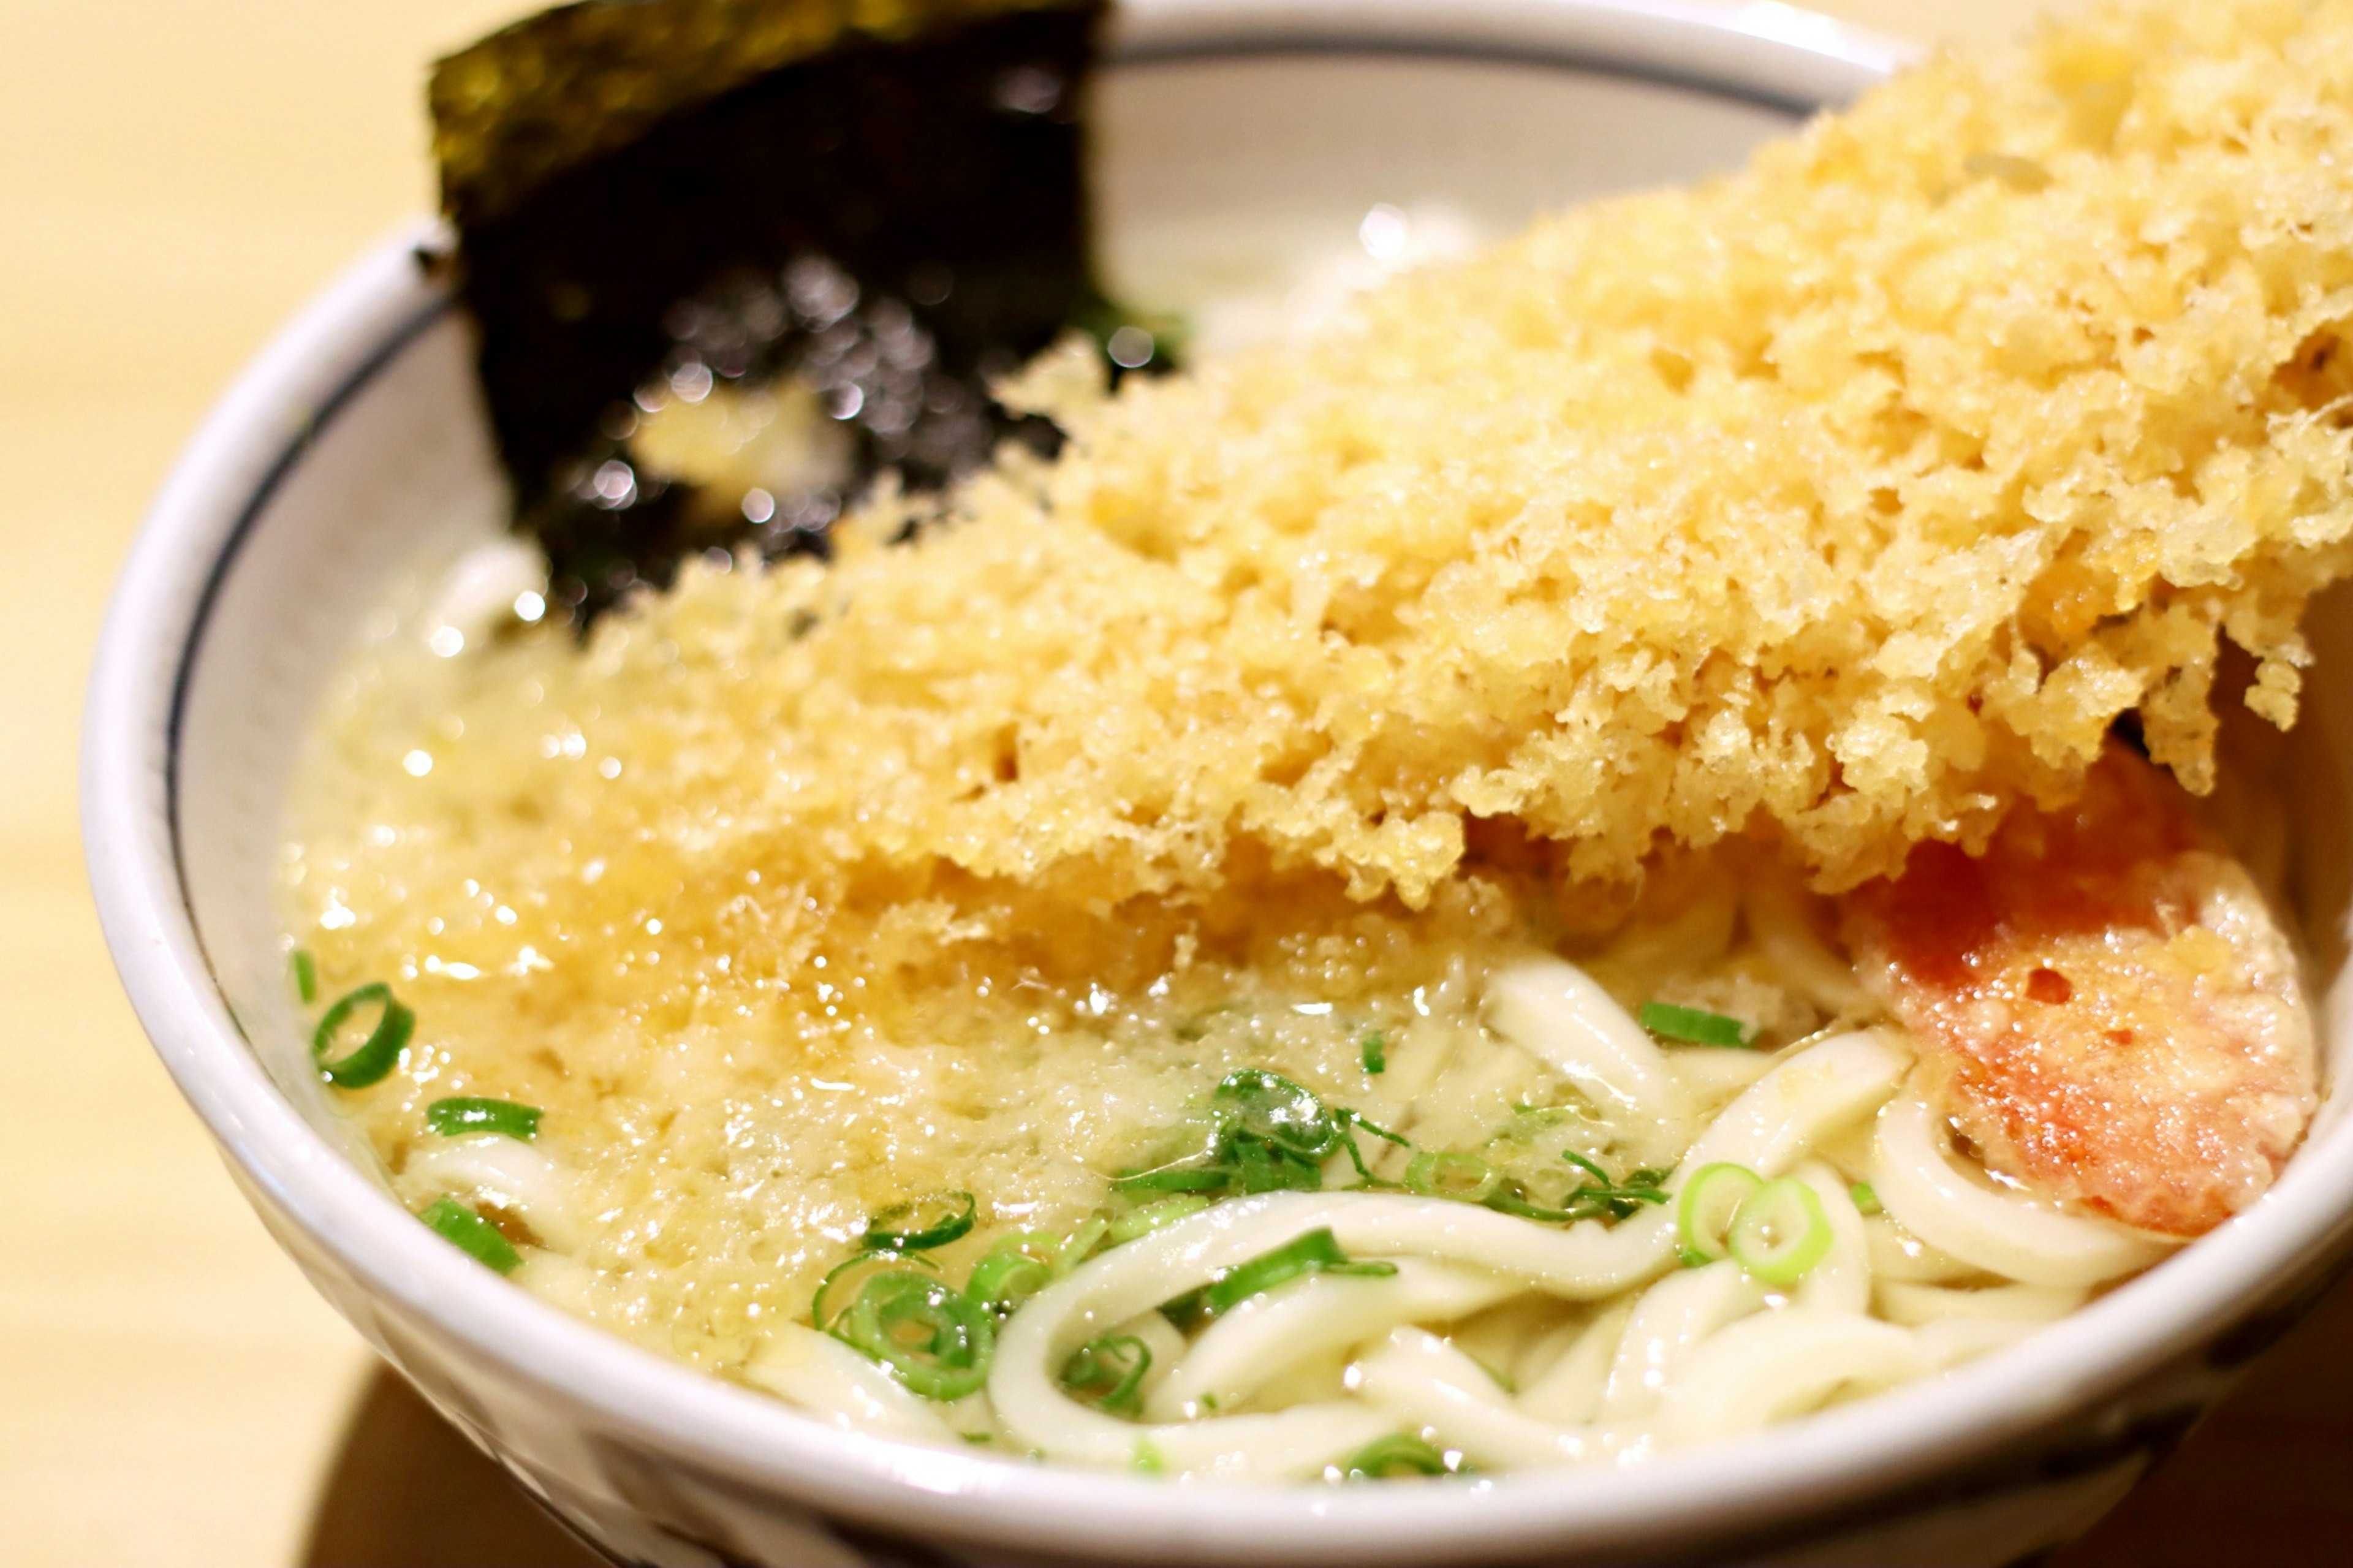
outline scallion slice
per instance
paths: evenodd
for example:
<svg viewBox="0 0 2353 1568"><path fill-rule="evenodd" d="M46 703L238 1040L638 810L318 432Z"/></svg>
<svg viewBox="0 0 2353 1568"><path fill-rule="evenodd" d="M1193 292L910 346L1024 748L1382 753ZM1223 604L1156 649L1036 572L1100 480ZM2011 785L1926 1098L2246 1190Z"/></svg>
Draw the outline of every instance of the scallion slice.
<svg viewBox="0 0 2353 1568"><path fill-rule="evenodd" d="M1831 1247L1834 1234L1820 1198L1810 1184L1794 1177L1784 1177L1765 1184L1742 1204L1730 1229L1729 1252L1746 1271L1767 1284L1784 1287L1795 1284L1820 1262Z"/></svg>
<svg viewBox="0 0 2353 1568"><path fill-rule="evenodd" d="M1474 1153L1426 1152L1416 1154L1406 1169L1404 1180L1407 1189L1419 1194L1482 1205L1498 1191L1503 1176L1488 1161Z"/></svg>
<svg viewBox="0 0 2353 1568"><path fill-rule="evenodd" d="M1060 1370L1060 1382L1066 1392L1089 1400L1107 1413L1133 1415L1141 1408L1141 1386L1152 1365L1152 1352L1141 1339L1132 1335L1113 1334L1098 1337L1072 1352Z"/></svg>
<svg viewBox="0 0 2353 1568"><path fill-rule="evenodd" d="M1641 1026L1653 1034L1680 1042L1722 1047L1744 1048L1753 1043L1751 1033L1739 1020L1702 1009L1649 1001L1641 1005L1639 1016Z"/></svg>
<svg viewBox="0 0 2353 1568"><path fill-rule="evenodd" d="M1001 1237L973 1268L965 1289L969 1298L1004 1317L1055 1279L1063 1246L1061 1239L1042 1232L1022 1231Z"/></svg>
<svg viewBox="0 0 2353 1568"><path fill-rule="evenodd" d="M985 1383L993 1353L996 1319L993 1312L934 1277L904 1269L869 1275L856 1297L826 1331L888 1369L908 1390L924 1397L944 1401L958 1399L977 1391Z"/></svg>
<svg viewBox="0 0 2353 1568"><path fill-rule="evenodd" d="M1104 1239L1115 1246L1137 1239L1210 1206L1208 1199L1196 1194L1178 1194L1141 1205L1110 1223Z"/></svg>
<svg viewBox="0 0 2353 1568"><path fill-rule="evenodd" d="M412 1035L416 1015L395 998L388 985L380 982L361 986L335 1002L321 1020L312 1038L312 1057L324 1080L339 1089L357 1089L374 1085L390 1074ZM343 1027L354 1013L373 1004L380 1008L373 1029L360 1044L340 1058L332 1055Z"/></svg>
<svg viewBox="0 0 2353 1568"><path fill-rule="evenodd" d="M1360 1042L1360 1058L1364 1071L1369 1075L1379 1075L1385 1073L1387 1042L1384 1034L1377 1029L1365 1033Z"/></svg>
<svg viewBox="0 0 2353 1568"><path fill-rule="evenodd" d="M816 1290L811 1308L811 1321L818 1329L829 1331L843 1310L860 1294L868 1280L880 1274L929 1272L917 1275L920 1279L936 1276L936 1266L927 1258L890 1251L862 1251L829 1270Z"/></svg>
<svg viewBox="0 0 2353 1568"><path fill-rule="evenodd" d="M1111 1229L1112 1222L1100 1213L1090 1215L1060 1242L1055 1262L1055 1272L1058 1278L1071 1271L1093 1255Z"/></svg>
<svg viewBox="0 0 2353 1568"><path fill-rule="evenodd" d="M1320 1159L1333 1152L1343 1136L1340 1122L1311 1090L1280 1075L1261 1069L1241 1069L1221 1079L1213 1094L1213 1101L1232 1107L1240 1130L1254 1138L1308 1159Z"/></svg>
<svg viewBox="0 0 2353 1568"><path fill-rule="evenodd" d="M317 981L315 960L307 949L297 947L290 953L291 973L299 999L306 1007L316 1001Z"/></svg>
<svg viewBox="0 0 2353 1568"><path fill-rule="evenodd" d="M541 1109L495 1098L453 1097L435 1100L426 1108L426 1121L431 1131L447 1138L476 1133L494 1133L527 1142L534 1139L543 1113Z"/></svg>
<svg viewBox="0 0 2353 1568"><path fill-rule="evenodd" d="M421 1211L417 1216L432 1230L501 1276L512 1272L522 1261L521 1254L493 1223L452 1197L442 1197Z"/></svg>
<svg viewBox="0 0 2353 1568"><path fill-rule="evenodd" d="M971 1232L976 1222L976 1200L969 1191L934 1194L892 1205L871 1218L862 1244L870 1250L907 1252L926 1250L948 1244Z"/></svg>
<svg viewBox="0 0 2353 1568"><path fill-rule="evenodd" d="M1687 1267L1697 1267L1722 1259L1729 1254L1729 1237L1743 1205L1766 1185L1762 1178L1748 1168L1725 1162L1705 1165L1688 1178L1682 1190L1677 1207L1677 1229L1681 1259Z"/></svg>
<svg viewBox="0 0 2353 1568"><path fill-rule="evenodd" d="M1305 1274L1321 1272L1371 1276L1393 1275L1396 1265L1378 1261L1356 1262L1348 1258L1327 1226L1304 1233L1292 1242L1224 1270L1208 1284L1165 1304L1162 1309L1181 1328L1211 1321L1246 1300Z"/></svg>
<svg viewBox="0 0 2353 1568"><path fill-rule="evenodd" d="M1432 1477L1450 1473L1444 1453L1418 1436L1398 1433L1376 1440L1347 1460L1342 1468L1343 1477L1348 1480L1380 1479L1411 1476Z"/></svg>
<svg viewBox="0 0 2353 1568"><path fill-rule="evenodd" d="M1849 1189L1850 1197L1860 1212L1866 1216L1882 1213L1883 1206L1879 1199L1872 1184L1866 1181L1858 1181L1852 1184Z"/></svg>

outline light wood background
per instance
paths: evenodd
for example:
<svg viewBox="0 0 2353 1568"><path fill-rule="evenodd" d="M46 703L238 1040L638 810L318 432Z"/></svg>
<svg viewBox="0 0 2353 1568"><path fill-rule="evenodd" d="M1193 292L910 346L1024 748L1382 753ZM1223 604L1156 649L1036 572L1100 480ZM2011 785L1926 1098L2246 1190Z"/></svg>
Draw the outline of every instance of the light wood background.
<svg viewBox="0 0 2353 1568"><path fill-rule="evenodd" d="M0 1563L32 1568L54 1564L551 1563L580 1559L391 1382L262 1235L145 1045L109 966L84 888L73 805L77 708L106 592L146 498L223 383L305 295L375 237L430 202L419 93L425 61L526 7L518 0L0 0ZM2324 1485L2298 1485L2349 1460L2351 1297L2341 1302L2076 1563L2251 1562L2243 1522L2225 1545L2181 1521L2229 1511L2311 1542L2348 1521L2348 1503ZM2029 0L1824 0L1820 8L1923 40L1998 37L2022 24Z"/></svg>

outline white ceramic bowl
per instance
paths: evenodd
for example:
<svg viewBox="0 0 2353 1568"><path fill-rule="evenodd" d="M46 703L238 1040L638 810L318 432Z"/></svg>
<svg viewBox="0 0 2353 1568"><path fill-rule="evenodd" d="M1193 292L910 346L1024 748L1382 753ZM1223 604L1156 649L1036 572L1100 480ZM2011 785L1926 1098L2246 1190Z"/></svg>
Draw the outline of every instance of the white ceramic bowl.
<svg viewBox="0 0 2353 1568"><path fill-rule="evenodd" d="M1987 1563L2029 1555L2094 1520L2331 1277L2353 1218L2353 1133L2333 1105L2274 1194L2225 1230L2022 1345L1944 1379L1630 1471L1522 1474L1479 1485L1221 1489L1029 1466L852 1436L607 1337L510 1287L413 1222L320 1099L285 993L270 874L289 763L326 670L390 583L497 531L507 508L477 400L467 328L412 253L424 230L366 258L273 342L207 422L155 506L120 585L91 684L82 784L90 868L114 956L148 1032L267 1225L330 1300L444 1413L560 1516L617 1559L652 1563L1616 1563L1705 1560ZM1585 194L1719 170L1816 103L1842 100L1897 61L1894 47L1776 3L1708 7L1580 0L1145 0L1124 13L1102 102L1097 183L1113 270L1141 277L1265 268L1263 251L1347 240L1370 205L1438 200L1497 230ZM2303 855L2316 889L2344 863L2353 706L2329 616L2297 773ZM2341 989L2328 995L2329 1037L2349 1039Z"/></svg>

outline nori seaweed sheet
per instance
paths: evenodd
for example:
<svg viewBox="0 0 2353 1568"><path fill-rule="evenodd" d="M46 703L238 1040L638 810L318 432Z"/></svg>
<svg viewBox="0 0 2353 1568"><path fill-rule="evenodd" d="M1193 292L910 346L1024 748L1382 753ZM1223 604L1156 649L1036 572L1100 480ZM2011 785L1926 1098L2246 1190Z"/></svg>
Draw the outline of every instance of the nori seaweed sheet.
<svg viewBox="0 0 2353 1568"><path fill-rule="evenodd" d="M1092 275L1079 106L1104 0L913 0L852 5L831 0L590 0L523 22L440 64L432 90L447 206L459 231L459 289L480 330L480 377L523 527L549 551L555 601L585 622L638 584L665 585L686 553L752 542L769 555L821 547L827 523L886 470L913 491L936 488L980 463L1008 434L1051 446L1052 426L1011 416L989 400L984 382L1046 346L1069 324L1100 324L1111 314ZM854 479L839 494L703 498L632 467L628 447L638 390L761 382L786 371L811 384L854 439Z"/></svg>

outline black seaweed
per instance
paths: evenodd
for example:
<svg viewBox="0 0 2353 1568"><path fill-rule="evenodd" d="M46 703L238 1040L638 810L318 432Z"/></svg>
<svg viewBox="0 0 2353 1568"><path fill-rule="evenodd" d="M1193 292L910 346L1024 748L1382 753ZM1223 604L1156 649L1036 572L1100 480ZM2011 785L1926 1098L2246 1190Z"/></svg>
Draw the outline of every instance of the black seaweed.
<svg viewBox="0 0 2353 1568"><path fill-rule="evenodd" d="M566 103L596 100L600 71L643 98L663 49L628 50L632 17L675 56L681 17L711 24L715 0L591 1L527 22L444 64L435 84L447 203L459 232L459 289L480 328L480 376L523 528L549 551L555 600L585 622L638 584L665 585L688 553L750 542L769 555L822 548L827 524L885 471L911 490L934 489L980 463L1009 434L1051 448L1052 426L1011 416L988 398L985 384L1075 324L1099 326L1112 315L1093 276L1078 105L1092 59L1103 0L986 11L986 2L908 6L951 19L886 39L839 29L817 55L767 69L714 96L646 115L641 100L619 146L592 110L576 110L587 155L565 157L545 121ZM788 370L816 387L854 439L854 479L844 492L715 498L636 470L628 451L637 394L712 381L757 384ZM565 91L482 134L482 102L461 102L482 61L527 43L533 53L517 79L562 80ZM821 26L839 7L766 0L765 13Z"/></svg>

